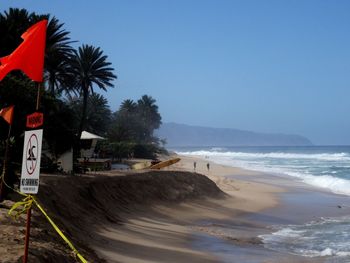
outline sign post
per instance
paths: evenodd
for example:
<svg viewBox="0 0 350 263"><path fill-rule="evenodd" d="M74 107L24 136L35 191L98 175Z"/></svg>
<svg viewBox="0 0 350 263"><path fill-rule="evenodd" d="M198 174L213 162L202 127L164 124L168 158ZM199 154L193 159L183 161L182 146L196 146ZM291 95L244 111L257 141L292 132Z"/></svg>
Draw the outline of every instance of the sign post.
<svg viewBox="0 0 350 263"><path fill-rule="evenodd" d="M43 129L38 130L26 131L25 134L23 151L21 176L20 183L20 191L24 193L31 194L38 194L39 185L40 167L41 155L42 141ZM26 263L28 259L28 253L30 232L31 216L31 207L27 211L26 233L25 240L25 248L23 262Z"/></svg>
<svg viewBox="0 0 350 263"><path fill-rule="evenodd" d="M37 194L39 187L39 183L41 155L42 143L43 129L39 129L37 130L30 130L25 132L24 144L22 162L22 167L20 185L20 191L24 193L31 194ZM30 129L37 128L43 125L43 113L36 112L27 116L26 128ZM24 252L23 263L27 263L28 259L29 242L30 236L31 214L31 206L27 211L26 233L25 238L25 245ZM38 112L40 100L40 83L37 83L37 87L38 89L37 94L36 109Z"/></svg>

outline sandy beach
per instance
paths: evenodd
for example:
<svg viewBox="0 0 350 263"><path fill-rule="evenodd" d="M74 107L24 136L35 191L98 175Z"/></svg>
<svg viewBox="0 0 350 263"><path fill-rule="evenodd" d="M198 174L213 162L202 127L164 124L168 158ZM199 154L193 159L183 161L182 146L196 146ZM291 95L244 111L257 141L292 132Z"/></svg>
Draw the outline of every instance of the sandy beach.
<svg viewBox="0 0 350 263"><path fill-rule="evenodd" d="M350 185L349 58L350 1L258 1L140 1L136 4L130 1L18 1L2 0L0 23L0 263L252 263L350 263Z"/></svg>
<svg viewBox="0 0 350 263"><path fill-rule="evenodd" d="M228 179L223 176L232 175L253 176L257 173L235 168L218 165L211 163L210 172L206 170L206 164L203 160L182 156L180 162L167 169L169 172L173 170L186 171L193 171L193 161L197 162L196 172L205 175L213 181L221 190L227 194L224 198L217 199L213 198L204 198L200 200L192 200L180 204L166 205L152 205L152 209L147 208L128 217L127 223L117 229L112 225L105 228L99 233L105 240L114 240L101 247L99 243L92 245L97 252L109 262L220 262L220 257L199 249L195 249L194 243L198 233L208 234L222 239L229 240L230 236L225 236L212 230L209 225L202 222L230 222L241 225L245 223L240 215L257 212L267 208L276 206L278 202L275 193L283 192L282 188L261 183L256 183L239 179ZM253 245L259 242L252 232L245 231L228 241L236 244Z"/></svg>
<svg viewBox="0 0 350 263"><path fill-rule="evenodd" d="M206 159L181 156L180 162L162 171L156 172L112 171L107 173L86 175L75 177L43 175L40 193L38 197L53 218L72 239L81 252L91 262L323 262L322 258L308 258L270 250L265 248L258 236L270 232L269 225L295 222L306 222L316 216L326 216L330 214L346 214L350 211L337 208L337 204L346 202L346 198L315 190L303 184L257 172L215 164ZM74 262L69 250L38 212L34 210L34 214L30 256L31 262ZM0 262L16 262L22 255L25 215L15 222L5 214L14 202L6 201L0 208L0 253L7 256L1 257ZM328 200L326 205L320 209L323 200ZM313 204L305 204L304 198ZM207 163L211 166L208 172Z"/></svg>

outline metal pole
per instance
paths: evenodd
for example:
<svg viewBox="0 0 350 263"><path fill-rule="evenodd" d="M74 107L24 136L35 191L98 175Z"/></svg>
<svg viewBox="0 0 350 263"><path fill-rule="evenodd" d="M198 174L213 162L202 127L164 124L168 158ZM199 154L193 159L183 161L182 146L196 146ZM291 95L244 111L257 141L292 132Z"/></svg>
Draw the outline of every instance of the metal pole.
<svg viewBox="0 0 350 263"><path fill-rule="evenodd" d="M31 215L31 206L27 211L27 216L26 229L25 242L24 255L23 259L23 263L27 263L28 257L29 244L30 234ZM37 82L37 94L36 109L38 112L40 101L40 93L41 83L39 82Z"/></svg>
<svg viewBox="0 0 350 263"><path fill-rule="evenodd" d="M30 233L31 217L31 206L27 211L27 217L26 228L25 245L24 252L23 263L27 263L28 259L29 241L30 237Z"/></svg>

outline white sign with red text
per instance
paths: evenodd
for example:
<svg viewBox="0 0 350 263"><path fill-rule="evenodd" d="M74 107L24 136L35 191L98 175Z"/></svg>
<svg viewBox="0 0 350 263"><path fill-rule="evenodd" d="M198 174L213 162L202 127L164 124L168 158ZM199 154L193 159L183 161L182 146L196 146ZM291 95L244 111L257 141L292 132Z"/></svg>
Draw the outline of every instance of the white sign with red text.
<svg viewBox="0 0 350 263"><path fill-rule="evenodd" d="M39 183L40 169L41 153L42 143L43 129L37 130L25 131L23 152L22 167L20 185L20 191L24 193L31 194L38 194Z"/></svg>

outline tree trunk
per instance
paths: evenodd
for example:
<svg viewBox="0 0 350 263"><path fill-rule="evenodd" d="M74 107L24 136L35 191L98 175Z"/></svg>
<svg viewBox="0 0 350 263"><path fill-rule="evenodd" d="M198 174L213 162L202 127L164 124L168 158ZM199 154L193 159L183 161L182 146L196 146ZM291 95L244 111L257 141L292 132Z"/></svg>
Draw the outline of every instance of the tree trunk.
<svg viewBox="0 0 350 263"><path fill-rule="evenodd" d="M89 92L88 88L84 87L83 88L83 99L82 112L80 124L78 134L78 138L80 139L82 132L84 129L85 128L86 116L87 105Z"/></svg>
<svg viewBox="0 0 350 263"><path fill-rule="evenodd" d="M86 118L87 103L88 99L89 91L85 84L82 85L83 93L83 101L82 114L81 118L78 132L77 136L74 141L73 152L73 158L75 163L77 162L77 158L81 157L80 156L80 140L82 132L85 126Z"/></svg>

